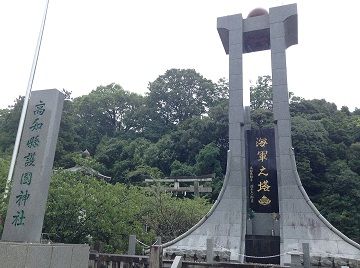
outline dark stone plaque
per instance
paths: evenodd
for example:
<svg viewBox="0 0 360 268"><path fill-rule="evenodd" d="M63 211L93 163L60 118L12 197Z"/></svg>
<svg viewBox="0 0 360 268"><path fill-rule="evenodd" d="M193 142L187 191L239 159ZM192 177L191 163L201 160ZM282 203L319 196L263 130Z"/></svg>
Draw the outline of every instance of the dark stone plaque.
<svg viewBox="0 0 360 268"><path fill-rule="evenodd" d="M274 129L262 129L260 130L247 130L247 137L248 161L249 196L248 194L249 202L249 207L253 212L260 213L279 213L277 178L276 159Z"/></svg>

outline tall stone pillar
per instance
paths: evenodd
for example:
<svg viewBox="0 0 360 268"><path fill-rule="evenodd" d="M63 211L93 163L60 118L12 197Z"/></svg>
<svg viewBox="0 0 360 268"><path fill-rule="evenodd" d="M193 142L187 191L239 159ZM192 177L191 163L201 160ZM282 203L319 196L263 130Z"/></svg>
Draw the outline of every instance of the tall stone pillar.
<svg viewBox="0 0 360 268"><path fill-rule="evenodd" d="M280 223L280 252L284 252L284 239L283 224L284 217L281 217L285 211L290 198L294 193L298 193L295 188L289 191L289 188L298 187L293 179L293 173L290 161L290 148L292 148L289 103L289 97L287 81L286 54L286 48L293 44L297 44L297 16L296 5L291 5L269 9L269 17L271 60L273 95L273 111L275 127L275 136L277 171L279 199ZM293 32L289 37L286 35Z"/></svg>
<svg viewBox="0 0 360 268"><path fill-rule="evenodd" d="M243 92L242 61L243 40L242 37L242 17L238 15L227 17L228 24L223 26L228 28L229 44L229 48L228 52L229 56L229 99L232 101L229 101L229 148L232 153L232 156L240 157L244 157L243 148L244 150L244 137L241 133L244 125ZM223 22L219 19L218 25Z"/></svg>
<svg viewBox="0 0 360 268"><path fill-rule="evenodd" d="M15 166L11 192L9 200L9 204L1 241L28 242L33 243L40 242L51 174L62 112L64 96L61 92L55 89L50 90L34 91L31 96L28 106L18 154Z"/></svg>
<svg viewBox="0 0 360 268"><path fill-rule="evenodd" d="M237 252L245 253L245 237L246 227L244 223L246 220L246 183L244 179L246 176L245 165L246 167L245 142L245 113L243 105L243 63L242 59L243 53L243 19L241 14L218 18L218 31L222 39L225 50L229 57L229 157L230 165L228 166L229 170L229 187L225 191L224 199L228 201L228 206L238 206L239 215L241 218L236 222L240 223L238 232L242 235L239 238L240 247ZM239 255L232 258L243 260L243 256Z"/></svg>
<svg viewBox="0 0 360 268"><path fill-rule="evenodd" d="M206 243L207 239L213 239L214 243L214 256L218 255L221 259L236 260L244 260L243 255L245 251L245 236L246 226L243 221L246 221L246 191L245 146L245 138L244 131L245 125L244 118L243 95L242 61L243 47L243 20L241 14L229 16L218 18L218 31L220 35L226 52L229 56L229 83L230 87L229 114L229 150L228 154L226 175L224 180L223 187L219 195L218 199L209 212L200 222L184 234L173 240L163 245L165 254L193 254L206 256Z"/></svg>

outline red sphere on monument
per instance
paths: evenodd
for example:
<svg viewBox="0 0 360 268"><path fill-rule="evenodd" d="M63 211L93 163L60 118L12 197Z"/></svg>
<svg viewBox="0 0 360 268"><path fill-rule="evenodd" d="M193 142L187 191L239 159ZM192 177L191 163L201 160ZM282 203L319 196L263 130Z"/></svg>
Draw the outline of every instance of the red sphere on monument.
<svg viewBox="0 0 360 268"><path fill-rule="evenodd" d="M257 8L253 9L248 15L247 18L252 17L260 16L264 15L268 15L268 11L262 8Z"/></svg>

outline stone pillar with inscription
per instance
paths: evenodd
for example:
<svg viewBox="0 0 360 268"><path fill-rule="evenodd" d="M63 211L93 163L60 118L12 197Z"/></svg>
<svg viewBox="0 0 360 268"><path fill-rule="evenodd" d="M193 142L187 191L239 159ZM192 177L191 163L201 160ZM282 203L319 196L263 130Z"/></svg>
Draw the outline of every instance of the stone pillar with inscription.
<svg viewBox="0 0 360 268"><path fill-rule="evenodd" d="M54 89L55 90L34 91L31 96L27 111L18 154L15 166L8 209L3 233L2 237L2 241L30 242L40 242L41 235L52 169L60 123L64 97L62 93Z"/></svg>
<svg viewBox="0 0 360 268"><path fill-rule="evenodd" d="M8 208L0 246L0 258L6 267L87 267L89 250L88 245L74 245L56 244L46 245L40 243L48 193L61 117L64 99L64 95L55 89L32 92L28 106L13 176Z"/></svg>

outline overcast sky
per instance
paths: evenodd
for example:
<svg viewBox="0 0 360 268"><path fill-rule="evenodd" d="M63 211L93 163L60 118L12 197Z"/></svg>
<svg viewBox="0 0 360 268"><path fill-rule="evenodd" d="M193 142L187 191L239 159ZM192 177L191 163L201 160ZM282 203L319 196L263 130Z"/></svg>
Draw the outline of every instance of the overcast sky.
<svg viewBox="0 0 360 268"><path fill-rule="evenodd" d="M251 10L257 7L267 8L284 4L295 3L293 1L257 0L183 0L179 1L165 0L138 1L102 0L50 0L49 11L33 87L33 91L51 88L66 89L72 91L74 97L86 94L100 85L106 85L114 82L120 84L125 90L145 94L149 83L170 68L193 68L205 77L216 81L222 77L228 77L228 58L224 51L216 29L216 17L242 13L244 18ZM323 98L340 106L346 105L352 110L359 106L360 87L358 79L360 74L359 13L360 4L356 1L302 1L298 5L299 44L287 50L288 81L289 90L306 99ZM1 93L0 108L4 108L11 104L16 97L25 94L45 4L45 0L0 0L0 87ZM270 52L259 52L244 55L244 87L249 88L249 80L255 81L258 75L270 74Z"/></svg>

